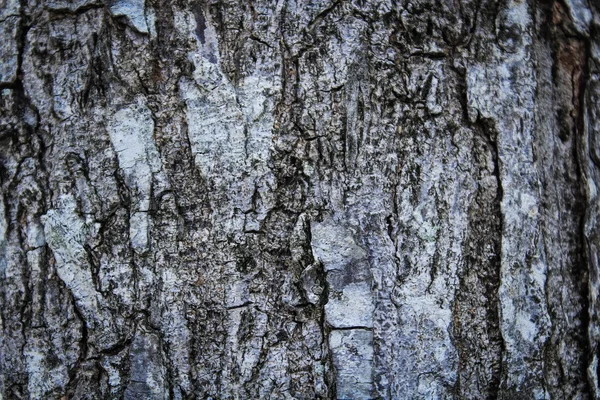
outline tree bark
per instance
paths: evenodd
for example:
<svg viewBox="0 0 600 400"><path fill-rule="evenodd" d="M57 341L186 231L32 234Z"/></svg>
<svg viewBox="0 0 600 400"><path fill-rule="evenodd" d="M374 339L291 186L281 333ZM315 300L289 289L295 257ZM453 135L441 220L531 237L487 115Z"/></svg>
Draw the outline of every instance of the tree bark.
<svg viewBox="0 0 600 400"><path fill-rule="evenodd" d="M0 4L0 347L0 399L188 399L326 398L349 399L600 399L600 196L600 5L582 0L276 0L45 0L3 0Z"/></svg>

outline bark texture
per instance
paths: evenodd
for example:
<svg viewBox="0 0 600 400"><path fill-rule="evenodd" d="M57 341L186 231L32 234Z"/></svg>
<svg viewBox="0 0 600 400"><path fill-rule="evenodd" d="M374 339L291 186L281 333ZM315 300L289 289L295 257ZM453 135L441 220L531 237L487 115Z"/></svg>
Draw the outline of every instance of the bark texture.
<svg viewBox="0 0 600 400"><path fill-rule="evenodd" d="M581 0L0 0L0 399L185 399L332 398L345 399L600 399L600 4Z"/></svg>

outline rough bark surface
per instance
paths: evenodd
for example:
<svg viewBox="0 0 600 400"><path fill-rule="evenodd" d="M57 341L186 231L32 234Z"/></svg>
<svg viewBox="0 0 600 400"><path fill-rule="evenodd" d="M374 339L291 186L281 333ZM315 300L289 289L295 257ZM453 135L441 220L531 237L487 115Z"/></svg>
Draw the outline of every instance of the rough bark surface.
<svg viewBox="0 0 600 400"><path fill-rule="evenodd" d="M0 0L0 399L188 399L324 398L353 399L600 399L600 4L582 0L105 0Z"/></svg>

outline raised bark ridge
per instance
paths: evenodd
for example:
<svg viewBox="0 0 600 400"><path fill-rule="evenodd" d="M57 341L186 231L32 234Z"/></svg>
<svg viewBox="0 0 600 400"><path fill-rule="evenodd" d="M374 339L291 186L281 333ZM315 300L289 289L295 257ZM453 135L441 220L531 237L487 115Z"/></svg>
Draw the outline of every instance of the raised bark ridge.
<svg viewBox="0 0 600 400"><path fill-rule="evenodd" d="M580 0L542 1L492 0L263 1L67 0L5 0L0 7L0 186L0 398L260 398L429 399L434 398L571 399L600 398L600 222L600 6Z"/></svg>

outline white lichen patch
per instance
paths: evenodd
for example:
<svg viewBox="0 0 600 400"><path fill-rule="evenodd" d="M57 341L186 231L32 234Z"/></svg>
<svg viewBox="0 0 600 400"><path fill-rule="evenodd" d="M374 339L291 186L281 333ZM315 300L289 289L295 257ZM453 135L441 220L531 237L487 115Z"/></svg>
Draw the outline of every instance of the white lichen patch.
<svg viewBox="0 0 600 400"><path fill-rule="evenodd" d="M333 360L336 371L337 395L337 399L354 399L359 400L366 399L371 399L374 397L372 392L373 388L372 374L373 364L373 332L369 330L359 329L352 330L335 330L331 332L329 339L329 345L333 354Z"/></svg>
<svg viewBox="0 0 600 400"><path fill-rule="evenodd" d="M18 62L18 49L17 40L19 21L20 5L18 0L3 1L0 10L0 60L3 60L0 64L0 83L11 83L15 81L17 72Z"/></svg>
<svg viewBox="0 0 600 400"><path fill-rule="evenodd" d="M148 244L149 217L147 213L150 205L153 178L161 169L160 157L153 139L154 124L150 110L139 100L137 104L128 105L119 109L110 116L108 126L108 132L119 162L119 166L125 178L125 182L129 188L132 196L132 203L130 219L130 239L132 248L136 251L142 253L147 250Z"/></svg>
<svg viewBox="0 0 600 400"><path fill-rule="evenodd" d="M154 27L149 28L148 22L154 21L153 13L149 21L147 19L145 5L145 0L116 0L110 8L111 13L115 16L122 16L126 17L130 25L136 29L139 33L149 33Z"/></svg>
<svg viewBox="0 0 600 400"><path fill-rule="evenodd" d="M574 25L578 32L584 34L584 35L589 34L590 26L594 18L592 11L588 8L587 4L591 4L584 0L566 0L565 3L568 9L570 17L574 24Z"/></svg>
<svg viewBox="0 0 600 400"><path fill-rule="evenodd" d="M353 260L362 260L366 255L365 250L356 244L351 231L334 221L327 220L322 222L313 222L311 225L311 235L312 239L311 244L314 256L323 264L326 271L337 270L343 270L348 263Z"/></svg>
<svg viewBox="0 0 600 400"><path fill-rule="evenodd" d="M0 23L0 58L2 59L2 63L0 63L0 83L10 83L15 82L18 63L18 51L16 39L17 35L18 19L17 17L11 17Z"/></svg>
<svg viewBox="0 0 600 400"><path fill-rule="evenodd" d="M237 167L241 167L240 161L244 161L240 155L242 150L244 137L243 126L244 119L237 103L235 91L219 68L219 57L217 36L211 24L207 20L203 33L203 40L196 38L196 49L187 55L194 66L193 81L182 80L179 87L180 95L187 105L186 115L188 124L188 133L193 152L196 157L196 163L205 176L210 176L212 172L219 168L221 159L226 163L234 163ZM190 12L176 14L177 28L187 37L197 37L195 32L198 23Z"/></svg>
<svg viewBox="0 0 600 400"><path fill-rule="evenodd" d="M184 80L180 84L180 91L186 101L188 133L195 160L203 175L211 178L218 182L227 178L218 172L228 171L239 174L243 167L245 158L244 147L244 123L242 114L237 105L234 93L221 88L209 93L202 92L193 83Z"/></svg>
<svg viewBox="0 0 600 400"><path fill-rule="evenodd" d="M166 369L163 364L159 338L155 333L147 331L143 328L138 330L132 343L130 350L130 356L131 368L129 385L125 391L125 398L140 398L156 400L166 399L168 392L165 381Z"/></svg>
<svg viewBox="0 0 600 400"><path fill-rule="evenodd" d="M344 287L341 293L337 296L330 294L329 300L325 307L326 320L332 327L337 328L364 327L373 328L373 319L374 305L370 285L366 282L360 282L358 283L351 283Z"/></svg>
<svg viewBox="0 0 600 400"><path fill-rule="evenodd" d="M26 242L29 249L35 249L44 246L46 242L45 241L42 224L36 219L32 219L29 223L27 227L26 236Z"/></svg>
<svg viewBox="0 0 600 400"><path fill-rule="evenodd" d="M267 329L268 315L256 310L252 310L248 307L239 307L229 310L227 326L228 332L226 349L234 361L235 368L240 368L237 372L244 379L249 379L252 375L254 369L260 360L263 343L262 335L266 333ZM252 338L244 338L242 333L245 329L244 322L250 315L253 320L254 329ZM223 376L226 377L236 373L230 370L232 364L227 363L223 371Z"/></svg>
<svg viewBox="0 0 600 400"><path fill-rule="evenodd" d="M88 227L76 210L76 203L72 195L64 195L59 198L56 208L50 209L42 219L46 241L53 253L56 261L56 270L59 277L71 292L76 300L79 307L89 322L97 320L98 307L97 294L93 284L93 280L84 246L88 233Z"/></svg>
<svg viewBox="0 0 600 400"><path fill-rule="evenodd" d="M2 252L7 241L7 237L6 235L8 227L8 223L6 219L6 213L4 201L0 198L0 252ZM0 258L0 262L4 262L4 258Z"/></svg>
<svg viewBox="0 0 600 400"><path fill-rule="evenodd" d="M65 364L60 363L54 368L49 368L48 353L39 350L48 348L48 343L39 339L30 339L23 350L23 354L28 377L28 390L31 398L48 398L48 394L53 388L65 385L69 379L67 368Z"/></svg>
<svg viewBox="0 0 600 400"><path fill-rule="evenodd" d="M228 286L226 293L226 304L228 308L235 307L239 307L246 304L250 301L250 295L248 286L248 282L245 280L236 280Z"/></svg>
<svg viewBox="0 0 600 400"><path fill-rule="evenodd" d="M479 118L487 118L497 133L499 174L503 195L501 203L501 210L503 217L499 297L501 317L500 329L506 346L504 357L507 388L520 387L520 379L532 379L531 392L543 393L542 370L532 361L541 358L545 341L549 334L550 320L546 303L538 299L545 299L547 266L544 251L538 251L533 262L529 259L530 253L525 249L540 249L543 245L538 241L542 234L538 225L540 197L539 179L535 172L533 148L535 124L531 110L535 109L535 89L536 80L530 52L532 16L527 2L510 1L499 10L496 20L496 34L499 46L492 49L488 62L467 67L467 95L470 119L474 122ZM511 103L515 107L505 107ZM526 316L536 316L532 320Z"/></svg>
<svg viewBox="0 0 600 400"><path fill-rule="evenodd" d="M270 202L273 176L268 166L273 139L273 112L281 87L281 68L273 68L270 58L257 60L253 70L233 85L221 69L218 37L209 13L203 15L201 10L194 16L191 12L178 13L175 17L178 23L176 28L188 37L196 37L196 48L187 55L194 66L193 79L182 79L179 84L180 97L185 101L188 136L197 167L220 196L212 205L216 222L223 234L242 232L246 230L259 230L262 221L272 206ZM252 203L255 192L260 194L261 204ZM242 210L236 213L231 210Z"/></svg>
<svg viewBox="0 0 600 400"><path fill-rule="evenodd" d="M434 75L432 75L431 80L431 85L429 90L426 96L426 104L428 109L431 114L435 115L439 114L443 111L443 107L439 103L438 98L439 94L438 92L439 82L438 78Z"/></svg>
<svg viewBox="0 0 600 400"><path fill-rule="evenodd" d="M520 196L521 208L522 213L531 218L535 218L538 214L538 203L537 198L528 194L524 193Z"/></svg>
<svg viewBox="0 0 600 400"><path fill-rule="evenodd" d="M311 222L311 246L314 257L323 264L329 288L329 294L325 309L325 320L333 329L329 340L336 370L337 394L339 398L368 399L373 397L372 367L373 347L373 318L375 307L371 286L371 274L368 270L367 253L354 239L354 232L331 218L326 218L323 222Z"/></svg>

